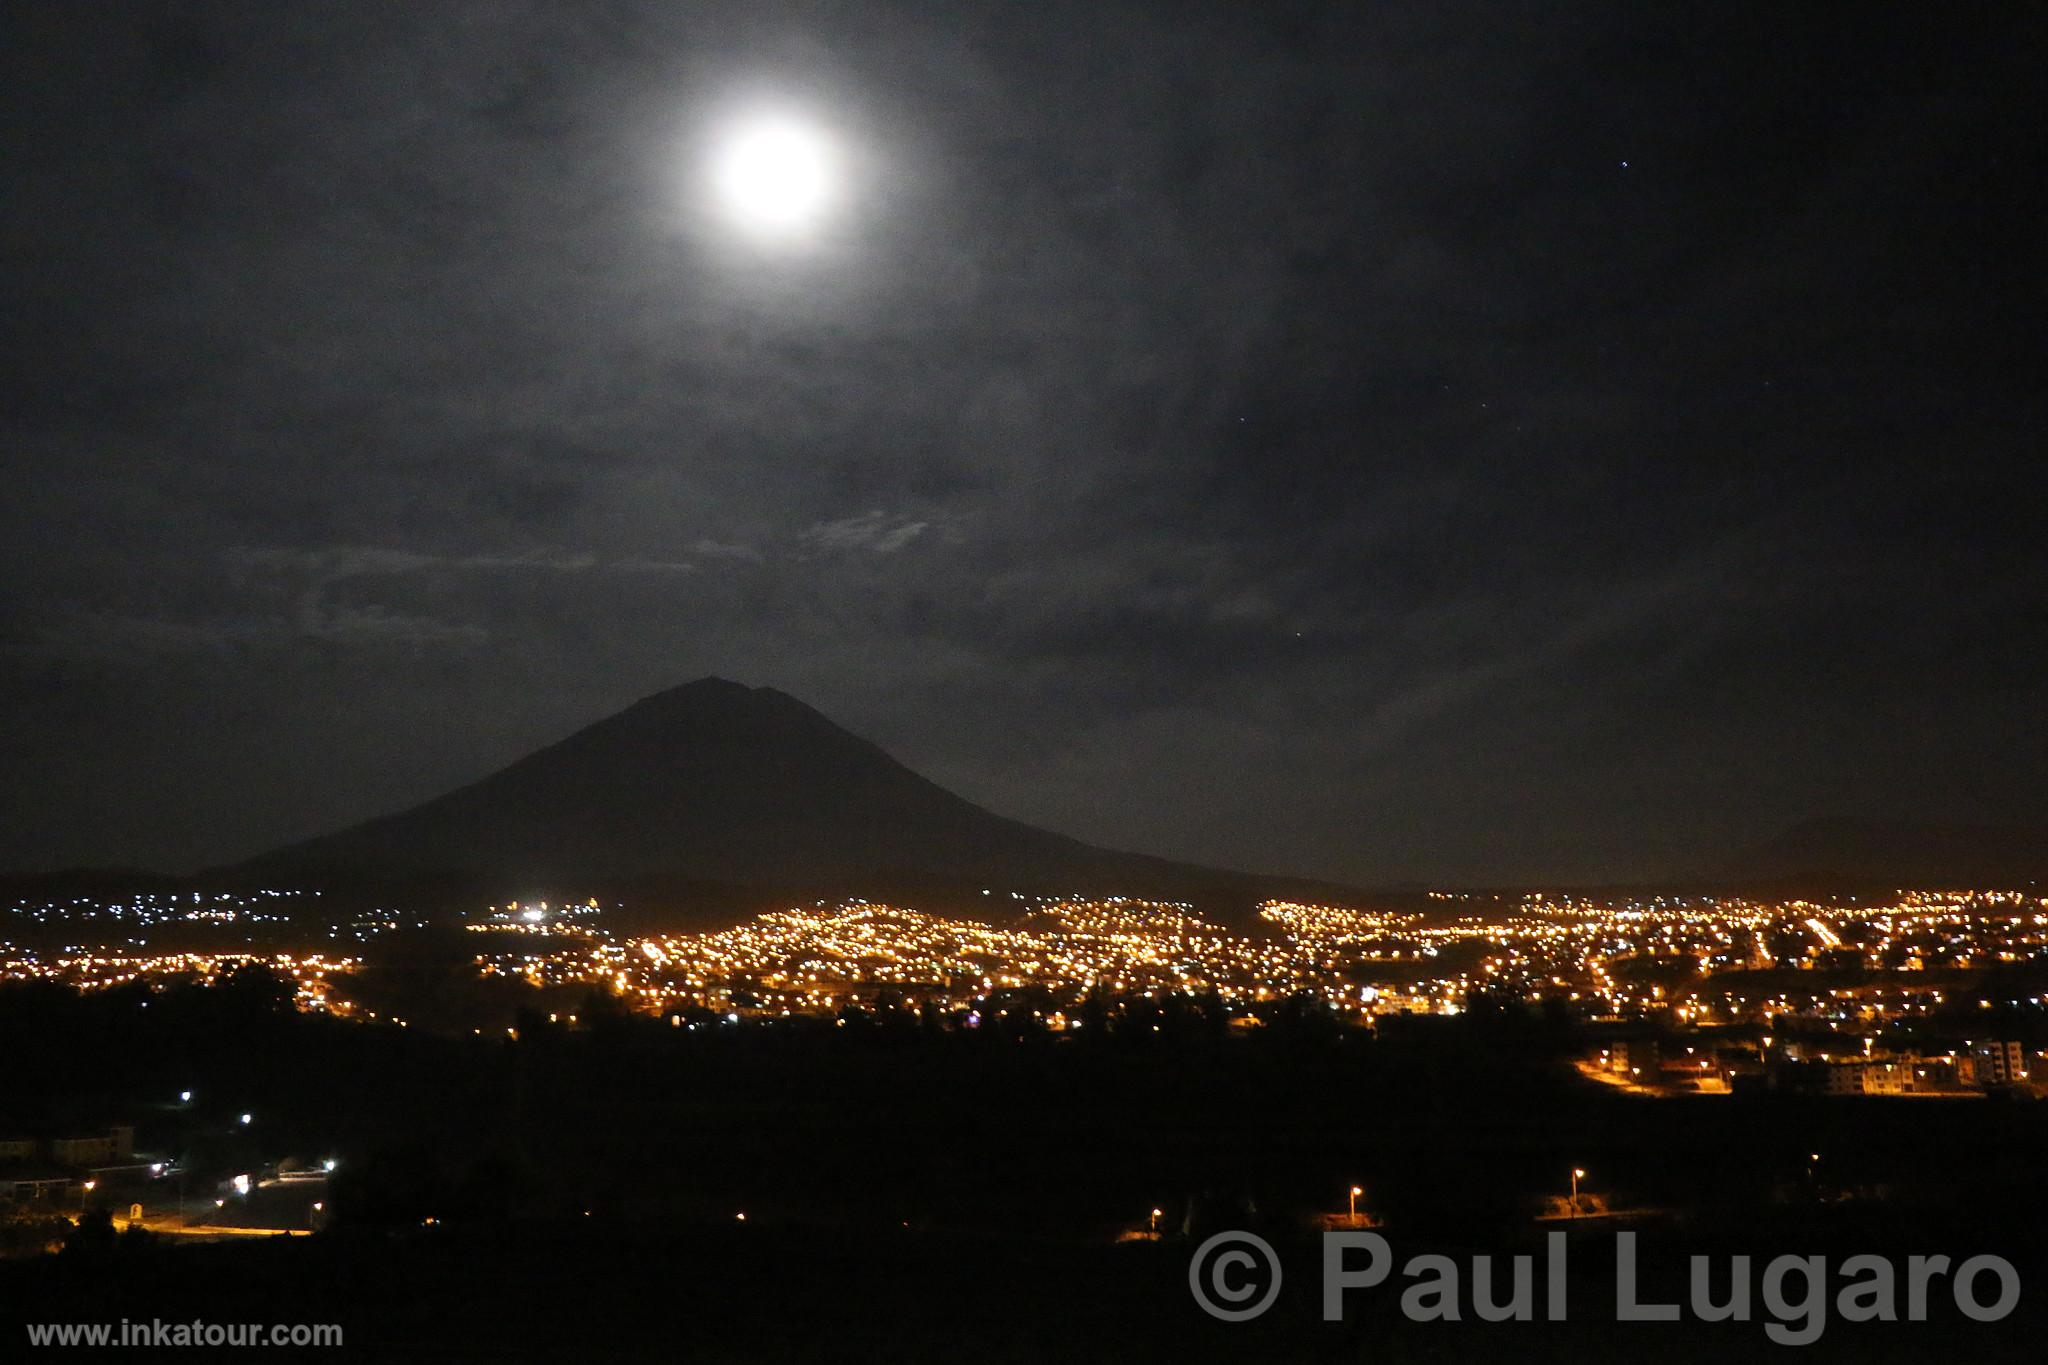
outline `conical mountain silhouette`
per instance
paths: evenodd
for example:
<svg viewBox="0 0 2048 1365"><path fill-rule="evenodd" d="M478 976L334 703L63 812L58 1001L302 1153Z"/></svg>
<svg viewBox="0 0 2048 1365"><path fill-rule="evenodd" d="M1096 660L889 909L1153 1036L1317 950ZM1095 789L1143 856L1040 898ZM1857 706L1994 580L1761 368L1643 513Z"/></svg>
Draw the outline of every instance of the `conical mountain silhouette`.
<svg viewBox="0 0 2048 1365"><path fill-rule="evenodd" d="M293 881L443 879L513 888L696 882L736 886L815 888L820 894L873 894L905 881L1026 891L1247 901L1256 893L1285 894L1310 884L1289 879L1252 877L1105 849L993 814L932 783L808 706L775 689L706 678L650 697L474 783L410 809L264 855L237 871Z"/></svg>

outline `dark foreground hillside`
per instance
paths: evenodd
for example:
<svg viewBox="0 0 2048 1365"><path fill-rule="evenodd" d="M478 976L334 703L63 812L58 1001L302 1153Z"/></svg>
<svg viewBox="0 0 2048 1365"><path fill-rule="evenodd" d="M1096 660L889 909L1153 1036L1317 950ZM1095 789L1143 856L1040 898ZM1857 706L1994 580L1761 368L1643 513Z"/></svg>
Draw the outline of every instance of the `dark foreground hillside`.
<svg viewBox="0 0 2048 1365"><path fill-rule="evenodd" d="M1537 1252L1551 1223L1534 1222L1574 1169L1645 1237L1646 1297L1682 1297L1687 1255L1880 1254L2010 1255L2029 1289L2003 1324L1969 1323L1941 1296L1928 1324L1830 1323L1811 1359L1905 1360L1960 1351L1985 1359L2020 1358L2042 1331L2043 1107L2023 1103L1743 1098L1642 1099L1586 1088L1556 1061L1572 1040L1556 1019L1485 1013L1373 1037L1302 1011L1244 1036L1184 1009L1127 1012L1091 1040L927 1030L911 1020L685 1028L617 1017L573 1030L532 1026L517 1039L449 1038L284 1013L226 989L160 997L147 1023L109 999L0 991L0 1037L16 1061L7 1119L130 1112L143 1146L174 1152L200 1177L269 1151L338 1152L329 1229L315 1238L202 1246L79 1238L62 1255L0 1263L0 1331L25 1321L143 1318L341 1322L352 1359L1016 1360L1609 1358L1746 1359L1769 1348L1760 1324L1615 1324L1612 1224L1595 1218L1572 1232L1570 1323L1408 1323L1388 1290L1361 1296L1343 1324L1320 1320L1313 1226L1359 1184L1398 1255ZM1257 1230L1281 1250L1291 1277L1276 1309L1254 1324L1218 1324L1192 1305L1187 1259L1203 1236L1229 1227ZM255 1114L252 1126L207 1127L204 1098ZM173 1075L200 1094L196 1115L156 1103ZM1118 1241L1147 1228L1159 1208L1161 1241Z"/></svg>

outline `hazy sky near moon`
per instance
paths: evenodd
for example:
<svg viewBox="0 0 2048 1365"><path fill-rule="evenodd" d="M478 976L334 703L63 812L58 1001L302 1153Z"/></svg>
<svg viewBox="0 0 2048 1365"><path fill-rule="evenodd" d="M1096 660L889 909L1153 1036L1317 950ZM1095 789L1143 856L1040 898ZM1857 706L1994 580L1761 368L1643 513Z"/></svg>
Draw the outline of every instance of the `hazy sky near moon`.
<svg viewBox="0 0 2048 1365"><path fill-rule="evenodd" d="M1165 854L1363 881L1606 878L1705 864L1806 815L2045 820L2040 446L2048 414L2025 337L2041 318L2040 183L2026 135L2043 33L2039 15L1440 4L10 5L0 52L7 172L0 547L0 869L119 862L178 868L224 860L433 795L655 690L708 673L783 687L984 805L1092 839ZM834 189L798 252L741 231L709 194L719 140L761 109L795 111L832 140Z"/></svg>

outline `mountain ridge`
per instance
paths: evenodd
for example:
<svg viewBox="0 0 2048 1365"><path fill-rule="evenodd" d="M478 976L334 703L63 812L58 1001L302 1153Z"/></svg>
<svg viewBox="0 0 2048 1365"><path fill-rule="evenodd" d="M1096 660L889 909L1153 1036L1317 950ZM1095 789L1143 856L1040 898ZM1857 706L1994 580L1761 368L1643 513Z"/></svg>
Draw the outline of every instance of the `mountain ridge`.
<svg viewBox="0 0 2048 1365"><path fill-rule="evenodd" d="M436 881L491 885L511 894L542 886L566 893L600 885L814 887L829 894L869 894L875 886L968 887L1041 894L1127 895L1243 902L1254 895L1343 891L1326 883L1213 868L1107 848L996 814L944 789L786 692L708 676L649 696L464 786L412 807L277 849L223 871L241 879Z"/></svg>
<svg viewBox="0 0 2048 1365"><path fill-rule="evenodd" d="M1800 821L1723 866L1716 875L1731 879L1776 880L1827 878L1926 888L1960 884L2007 889L2048 878L2048 828L2019 824L1998 824L1823 816Z"/></svg>

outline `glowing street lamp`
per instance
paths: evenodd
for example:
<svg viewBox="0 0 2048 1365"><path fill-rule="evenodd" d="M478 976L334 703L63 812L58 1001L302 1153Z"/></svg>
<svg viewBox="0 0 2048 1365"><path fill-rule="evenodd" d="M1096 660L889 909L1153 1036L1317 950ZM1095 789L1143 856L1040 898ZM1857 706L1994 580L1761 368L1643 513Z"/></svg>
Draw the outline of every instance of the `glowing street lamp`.
<svg viewBox="0 0 2048 1365"><path fill-rule="evenodd" d="M1579 1203L1578 1182L1586 1176L1586 1170L1574 1167L1571 1173L1572 1178L1571 1189L1571 1217L1577 1217Z"/></svg>
<svg viewBox="0 0 2048 1365"><path fill-rule="evenodd" d="M1162 1216L1163 1212L1160 1208L1155 1207L1150 1212L1150 1230L1155 1236L1158 1231L1159 1220Z"/></svg>
<svg viewBox="0 0 2048 1365"><path fill-rule="evenodd" d="M1354 1184L1349 1189L1349 1214L1351 1221L1355 1223L1358 1217L1357 1200L1364 1193L1361 1186Z"/></svg>

